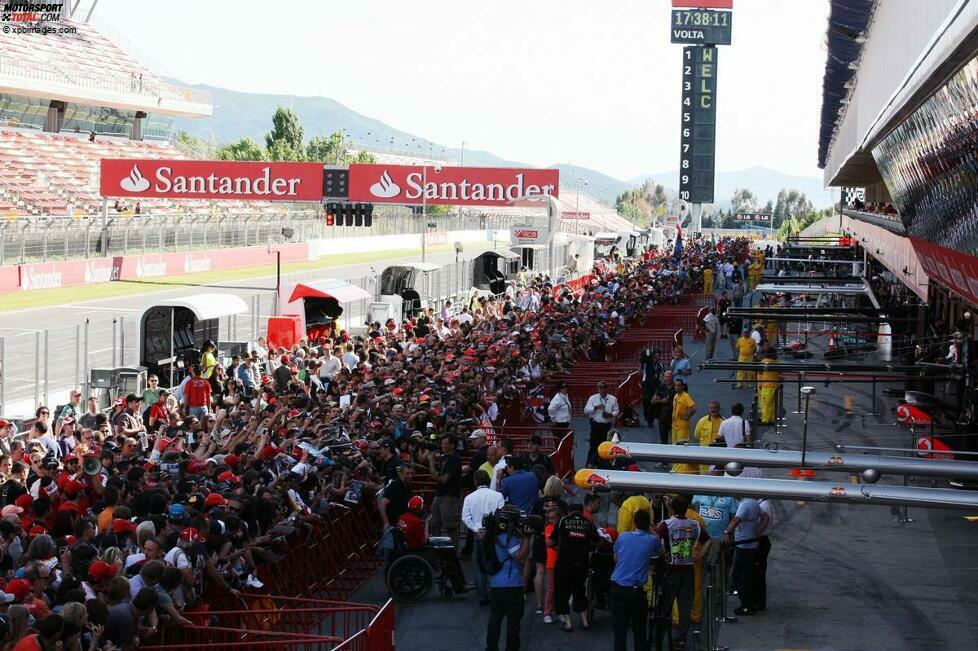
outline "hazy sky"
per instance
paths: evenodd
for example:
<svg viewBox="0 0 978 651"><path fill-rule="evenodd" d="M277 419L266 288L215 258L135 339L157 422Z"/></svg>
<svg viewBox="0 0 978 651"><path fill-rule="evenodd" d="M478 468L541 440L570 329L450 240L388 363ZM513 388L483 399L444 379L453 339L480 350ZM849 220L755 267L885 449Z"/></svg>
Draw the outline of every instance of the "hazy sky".
<svg viewBox="0 0 978 651"><path fill-rule="evenodd" d="M570 161L624 179L678 168L681 46L669 44L670 0L496 0L492 2L425 0L410 2L387 0L259 2L251 0L170 0L164 3L127 0L101 0L95 13L184 81L206 83L242 91L325 96L394 127L445 145L489 150L503 157L542 166ZM717 170L729 171L760 165L795 174L819 176L816 160L828 0L738 0L734 3L733 45L719 47Z"/></svg>

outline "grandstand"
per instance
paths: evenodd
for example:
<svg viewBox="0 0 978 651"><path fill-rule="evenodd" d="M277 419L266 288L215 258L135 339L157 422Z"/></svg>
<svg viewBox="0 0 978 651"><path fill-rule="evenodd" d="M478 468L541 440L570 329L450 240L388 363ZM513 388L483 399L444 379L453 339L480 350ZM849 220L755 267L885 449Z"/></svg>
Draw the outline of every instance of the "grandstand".
<svg viewBox="0 0 978 651"><path fill-rule="evenodd" d="M195 117L211 115L213 107L209 93L174 85L162 79L87 23L63 20L61 26L75 28L75 33L42 34L38 33L0 33L0 92L47 100L110 107L121 110L149 112L165 115Z"/></svg>

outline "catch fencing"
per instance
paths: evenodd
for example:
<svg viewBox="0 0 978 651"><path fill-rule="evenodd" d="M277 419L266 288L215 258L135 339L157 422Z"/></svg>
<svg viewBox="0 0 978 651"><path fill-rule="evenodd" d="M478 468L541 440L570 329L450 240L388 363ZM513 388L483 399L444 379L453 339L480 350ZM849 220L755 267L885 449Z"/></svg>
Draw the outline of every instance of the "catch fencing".
<svg viewBox="0 0 978 651"><path fill-rule="evenodd" d="M78 217L58 216L13 218L0 221L0 266L109 256L175 252L264 245L271 243L302 242L317 238L338 238L421 233L425 223L435 224L434 230L467 230L506 229L528 220L525 216L490 216L480 213L457 213L449 215L429 215L425 220L404 206L375 205L371 226L326 226L322 208L235 212L216 209L177 215L132 215L111 211L105 221L98 215Z"/></svg>
<svg viewBox="0 0 978 651"><path fill-rule="evenodd" d="M71 388L80 388L85 396L89 395L88 381L91 369L139 366L140 357L140 312L133 311L109 317L105 312L92 312L90 317L75 325L49 327L26 319L21 329L0 329L0 414L7 416L25 415L41 405L53 406L66 401ZM201 288L201 291L230 291L242 297L249 307L248 312L221 318L219 322L219 340L223 342L252 342L267 334L267 319L277 314L279 301L273 287L262 290ZM475 261L461 260L426 274L425 285L418 290L438 313L446 301L452 301L452 312L456 312L472 298ZM370 274L346 281L370 293L371 297L345 305L341 323L344 328L355 329L363 325L370 314L370 304L378 298L379 275L385 266L379 263ZM283 283L319 280L330 277L328 268L289 274L283 277ZM567 246L555 245L554 258L559 278L567 255ZM535 257L535 268L541 272L549 269L548 250L538 250ZM135 300L140 304L152 304L152 293ZM160 378L161 385L168 385L168 378Z"/></svg>

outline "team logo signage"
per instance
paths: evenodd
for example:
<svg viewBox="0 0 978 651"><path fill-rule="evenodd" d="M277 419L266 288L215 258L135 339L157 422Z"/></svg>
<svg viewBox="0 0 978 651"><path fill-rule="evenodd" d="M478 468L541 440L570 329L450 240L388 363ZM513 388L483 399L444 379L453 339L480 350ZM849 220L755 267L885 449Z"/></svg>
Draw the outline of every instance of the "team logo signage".
<svg viewBox="0 0 978 651"><path fill-rule="evenodd" d="M349 171L349 200L356 202L408 204L506 206L516 200L530 196L559 195L559 171L554 169L489 168L364 164L351 164Z"/></svg>
<svg viewBox="0 0 978 651"><path fill-rule="evenodd" d="M323 197L323 164L317 163L204 161L199 160L101 159L100 192L103 197L202 199L285 201L321 201Z"/></svg>
<svg viewBox="0 0 978 651"><path fill-rule="evenodd" d="M735 213L735 221L742 222L750 222L754 221L759 222L765 222L770 223L772 218L771 213Z"/></svg>
<svg viewBox="0 0 978 651"><path fill-rule="evenodd" d="M511 232L511 245L515 246L545 244L549 231L538 227L525 225L516 225Z"/></svg>

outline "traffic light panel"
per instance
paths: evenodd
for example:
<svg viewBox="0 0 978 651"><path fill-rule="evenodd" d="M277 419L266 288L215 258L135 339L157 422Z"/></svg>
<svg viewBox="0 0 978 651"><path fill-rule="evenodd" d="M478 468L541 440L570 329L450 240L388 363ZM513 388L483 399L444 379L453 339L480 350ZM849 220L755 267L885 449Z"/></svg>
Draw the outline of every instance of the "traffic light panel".
<svg viewBox="0 0 978 651"><path fill-rule="evenodd" d="M326 226L347 226L368 227L372 227L372 220L373 204L365 203L347 203L331 202L326 204Z"/></svg>

